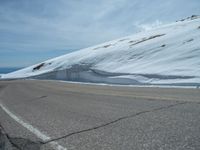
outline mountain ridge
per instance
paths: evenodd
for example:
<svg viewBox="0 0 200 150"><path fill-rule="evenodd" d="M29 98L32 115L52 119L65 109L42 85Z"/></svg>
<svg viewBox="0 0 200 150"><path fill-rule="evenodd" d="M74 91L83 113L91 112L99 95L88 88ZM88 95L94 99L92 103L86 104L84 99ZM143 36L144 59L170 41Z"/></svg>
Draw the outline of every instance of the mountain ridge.
<svg viewBox="0 0 200 150"><path fill-rule="evenodd" d="M200 18L196 15L192 16L170 24L161 26L150 31L140 32L130 36L125 37L87 48L45 61L35 65L7 74L2 75L2 79L25 78L48 79L54 79L71 81L86 82L121 84L145 84L190 85L200 85Z"/></svg>

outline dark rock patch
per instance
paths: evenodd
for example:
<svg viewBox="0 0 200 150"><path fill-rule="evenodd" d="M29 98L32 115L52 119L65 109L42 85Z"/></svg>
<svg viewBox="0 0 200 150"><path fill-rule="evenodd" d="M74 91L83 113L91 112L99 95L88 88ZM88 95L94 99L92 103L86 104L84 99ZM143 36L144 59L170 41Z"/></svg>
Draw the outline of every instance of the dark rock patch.
<svg viewBox="0 0 200 150"><path fill-rule="evenodd" d="M184 42L183 43L183 44L188 43L194 41L194 39L189 39Z"/></svg>
<svg viewBox="0 0 200 150"><path fill-rule="evenodd" d="M164 44L162 45L161 46L161 47L165 47L167 45Z"/></svg>
<svg viewBox="0 0 200 150"><path fill-rule="evenodd" d="M130 45L130 46L133 46L138 44L155 38L154 38L161 37L161 36L164 36L165 34L157 34L157 35L154 35L147 38L145 37L141 39L141 40L135 41L136 42ZM129 42L132 42L132 41L129 41ZM133 42L134 42L134 41Z"/></svg>
<svg viewBox="0 0 200 150"><path fill-rule="evenodd" d="M132 40L128 42L131 43L137 42L138 41Z"/></svg>
<svg viewBox="0 0 200 150"><path fill-rule="evenodd" d="M33 72L34 71L41 69L45 64L46 63L42 63L37 66L33 68Z"/></svg>
<svg viewBox="0 0 200 150"><path fill-rule="evenodd" d="M99 47L94 48L93 50L96 50L102 48L107 48L111 46L113 44L110 44L106 45Z"/></svg>
<svg viewBox="0 0 200 150"><path fill-rule="evenodd" d="M193 15L191 16L177 21L176 22L182 21L180 22L187 20L192 20L200 18L200 16L198 15Z"/></svg>
<svg viewBox="0 0 200 150"><path fill-rule="evenodd" d="M128 38L126 39L122 39L117 42L122 42L128 40Z"/></svg>
<svg viewBox="0 0 200 150"><path fill-rule="evenodd" d="M194 40L195 39L190 39L185 42L190 42Z"/></svg>

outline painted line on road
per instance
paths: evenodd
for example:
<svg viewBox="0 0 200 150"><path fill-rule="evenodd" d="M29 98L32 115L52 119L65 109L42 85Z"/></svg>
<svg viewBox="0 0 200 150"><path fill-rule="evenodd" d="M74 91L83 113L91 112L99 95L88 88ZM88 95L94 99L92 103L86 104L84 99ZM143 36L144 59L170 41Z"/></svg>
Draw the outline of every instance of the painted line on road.
<svg viewBox="0 0 200 150"><path fill-rule="evenodd" d="M34 127L30 124L24 121L21 117L17 116L14 114L7 108L2 104L0 102L0 107L13 119L21 125L27 129L32 133L45 142L46 141L52 140L51 139L51 137L41 132L41 131ZM64 147L57 143L58 142L53 141L49 143L54 149L59 150L66 150L68 149Z"/></svg>

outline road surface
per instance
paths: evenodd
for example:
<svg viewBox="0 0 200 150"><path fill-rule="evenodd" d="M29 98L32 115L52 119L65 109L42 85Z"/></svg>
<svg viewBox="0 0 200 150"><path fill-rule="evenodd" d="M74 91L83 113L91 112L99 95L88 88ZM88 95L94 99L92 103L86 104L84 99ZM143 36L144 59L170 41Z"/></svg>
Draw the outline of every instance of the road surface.
<svg viewBox="0 0 200 150"><path fill-rule="evenodd" d="M200 89L157 88L149 87L131 87L111 86L89 85L84 84L64 83L56 81L22 80L16 80L14 81L0 81L0 143L1 147L12 149L49 150L53 149L58 150L144 150L200 150Z"/></svg>

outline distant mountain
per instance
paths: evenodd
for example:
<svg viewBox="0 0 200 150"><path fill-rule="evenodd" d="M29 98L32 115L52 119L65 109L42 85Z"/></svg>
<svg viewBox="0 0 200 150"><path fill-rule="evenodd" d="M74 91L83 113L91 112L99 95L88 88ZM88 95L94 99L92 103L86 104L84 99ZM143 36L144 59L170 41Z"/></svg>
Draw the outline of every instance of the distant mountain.
<svg viewBox="0 0 200 150"><path fill-rule="evenodd" d="M37 64L18 71L3 75L2 78L26 78L49 79L55 79L73 81L103 83L130 84L151 84L184 85L200 85L200 20L199 16L192 16L181 20L171 24L161 26L150 31L141 32L133 35L101 44L58 57Z"/></svg>
<svg viewBox="0 0 200 150"><path fill-rule="evenodd" d="M0 74L4 74L16 71L22 69L21 67L0 67Z"/></svg>

